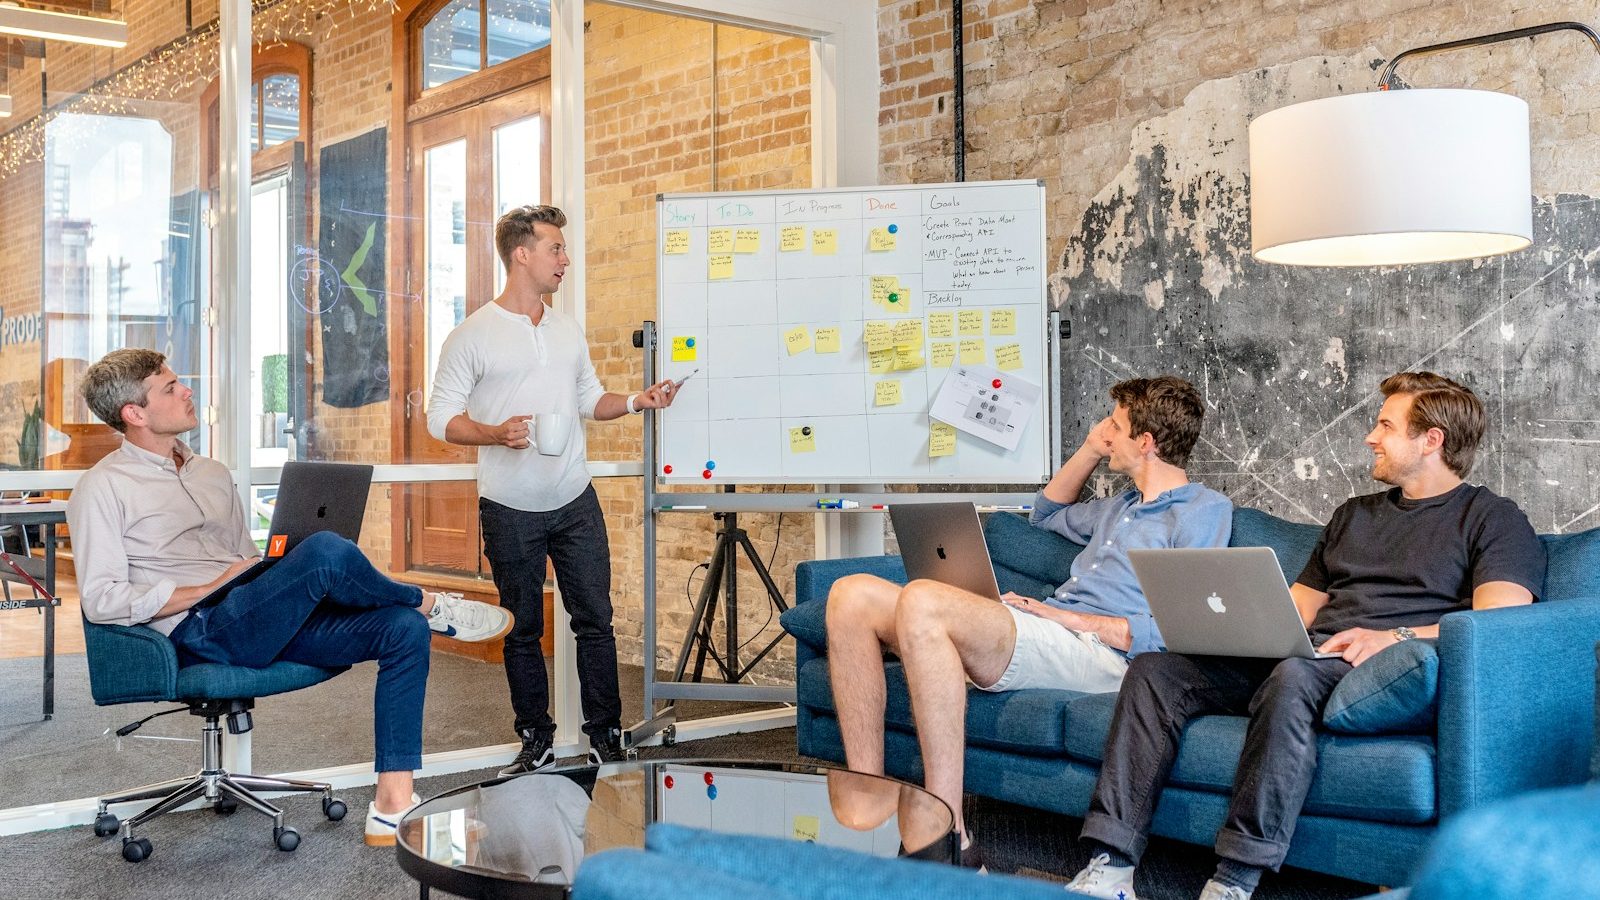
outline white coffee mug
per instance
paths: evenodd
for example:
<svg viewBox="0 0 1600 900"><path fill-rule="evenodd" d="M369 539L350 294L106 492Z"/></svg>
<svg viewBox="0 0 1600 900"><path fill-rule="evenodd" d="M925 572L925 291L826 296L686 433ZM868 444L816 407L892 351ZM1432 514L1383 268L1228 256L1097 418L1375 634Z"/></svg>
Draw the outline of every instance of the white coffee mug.
<svg viewBox="0 0 1600 900"><path fill-rule="evenodd" d="M536 415L531 423L534 427L530 431L530 445L542 455L559 456L563 454L569 440L572 426L572 419L569 415L561 413L541 413Z"/></svg>

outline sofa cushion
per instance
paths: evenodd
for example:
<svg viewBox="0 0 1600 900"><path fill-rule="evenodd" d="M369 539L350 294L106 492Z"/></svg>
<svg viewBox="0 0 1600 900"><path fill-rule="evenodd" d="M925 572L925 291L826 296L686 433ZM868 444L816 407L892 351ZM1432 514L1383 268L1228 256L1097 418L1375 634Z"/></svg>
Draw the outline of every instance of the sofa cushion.
<svg viewBox="0 0 1600 900"><path fill-rule="evenodd" d="M1291 522L1261 511L1246 507L1234 507L1229 547L1264 546L1273 548L1288 583L1293 584L1303 570L1322 531L1322 526Z"/></svg>
<svg viewBox="0 0 1600 900"><path fill-rule="evenodd" d="M1584 597L1600 597L1600 567L1593 562L1600 557L1600 527L1581 532L1561 535L1545 534L1539 535L1547 554L1547 568L1541 600L1557 600Z"/></svg>
<svg viewBox="0 0 1600 900"><path fill-rule="evenodd" d="M1318 734L1319 765L1304 808L1308 814L1407 824L1429 823L1436 818L1436 776L1434 740L1427 736L1354 737ZM1193 721L1187 726L1170 779L1172 785L1224 794L1231 791L1249 719L1236 716L1204 716ZM1068 755L1099 766L1117 695L1085 695L1067 704L1065 749Z"/></svg>
<svg viewBox="0 0 1600 900"><path fill-rule="evenodd" d="M1055 533L1031 525L1026 517L1009 512L997 512L988 516L984 526L985 540L1002 592L1009 590L1028 596L1043 598L1069 579L1072 562L1084 548Z"/></svg>
<svg viewBox="0 0 1600 900"><path fill-rule="evenodd" d="M826 600L820 600L798 604L782 613L779 618L781 627L799 641L804 643L819 654L826 654Z"/></svg>
<svg viewBox="0 0 1600 900"><path fill-rule="evenodd" d="M1338 683L1324 708L1323 723L1330 730L1348 734L1431 733L1436 727L1439 660L1435 641L1418 639L1401 642L1385 649L1355 668Z"/></svg>

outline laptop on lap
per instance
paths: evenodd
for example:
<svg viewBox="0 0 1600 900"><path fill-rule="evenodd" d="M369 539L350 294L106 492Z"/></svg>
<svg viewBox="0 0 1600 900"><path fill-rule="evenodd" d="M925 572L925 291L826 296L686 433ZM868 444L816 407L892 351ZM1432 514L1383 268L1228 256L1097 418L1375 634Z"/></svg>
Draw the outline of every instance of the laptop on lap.
<svg viewBox="0 0 1600 900"><path fill-rule="evenodd" d="M908 580L925 579L947 584L996 601L1000 601L1000 593L975 506L969 502L935 502L890 505L889 512Z"/></svg>
<svg viewBox="0 0 1600 900"><path fill-rule="evenodd" d="M1227 548L1130 549L1127 553L1168 651L1186 654L1265 658L1337 658L1340 653L1321 653L1314 649L1273 550L1266 547L1235 547Z"/></svg>

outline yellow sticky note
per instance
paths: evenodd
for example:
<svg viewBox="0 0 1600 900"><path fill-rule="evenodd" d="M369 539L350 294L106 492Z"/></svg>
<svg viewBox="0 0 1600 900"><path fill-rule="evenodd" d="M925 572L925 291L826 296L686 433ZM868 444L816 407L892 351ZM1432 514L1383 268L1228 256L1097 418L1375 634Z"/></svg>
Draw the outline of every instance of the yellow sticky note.
<svg viewBox="0 0 1600 900"><path fill-rule="evenodd" d="M996 347L995 351L996 367L1004 371L1010 371L1022 368L1022 353L1018 344L1010 344Z"/></svg>
<svg viewBox="0 0 1600 900"><path fill-rule="evenodd" d="M980 365L986 363L986 353L985 342L981 339L962 339L959 344L959 358L961 363L965 365Z"/></svg>
<svg viewBox="0 0 1600 900"><path fill-rule="evenodd" d="M896 247L896 237L884 227L872 228L869 234L869 241L868 248L869 252L876 252L893 251Z"/></svg>
<svg viewBox="0 0 1600 900"><path fill-rule="evenodd" d="M780 252L791 252L803 250L805 245L805 226L792 225L783 227L780 232Z"/></svg>
<svg viewBox="0 0 1600 900"><path fill-rule="evenodd" d="M902 399L902 389L900 380L886 380L875 383L875 406L887 406L898 405Z"/></svg>
<svg viewBox="0 0 1600 900"><path fill-rule="evenodd" d="M929 314L928 321L929 332L932 337L939 338L949 338L954 336L954 314L950 312L936 312Z"/></svg>
<svg viewBox="0 0 1600 900"><path fill-rule="evenodd" d="M929 458L937 458L954 455L956 447L956 430L953 425L933 420L930 425L929 442Z"/></svg>
<svg viewBox="0 0 1600 900"><path fill-rule="evenodd" d="M956 351L956 343L948 341L934 342L931 349L931 367L936 368L948 368L955 359Z"/></svg>
<svg viewBox="0 0 1600 900"><path fill-rule="evenodd" d="M896 284L892 288L886 298L885 308L892 312L899 313L911 313L911 291L896 280Z"/></svg>
<svg viewBox="0 0 1600 900"><path fill-rule="evenodd" d="M1015 335L1015 311L1011 309L992 309L989 313L989 327L991 335Z"/></svg>
<svg viewBox="0 0 1600 900"><path fill-rule="evenodd" d="M896 348L894 352L894 358L893 371L907 371L919 368L925 363L919 348L914 350L909 350L902 348Z"/></svg>
<svg viewBox="0 0 1600 900"><path fill-rule="evenodd" d="M919 351L923 343L923 326L921 320L903 320L895 323L892 330L892 339L895 347L905 349L914 349Z"/></svg>
<svg viewBox="0 0 1600 900"><path fill-rule="evenodd" d="M697 360L697 341L693 336L673 337L671 358L672 362L692 362Z"/></svg>
<svg viewBox="0 0 1600 900"><path fill-rule="evenodd" d="M826 353L836 353L840 351L840 329L836 326L829 326L825 327L818 327L815 332L815 352L819 354Z"/></svg>
<svg viewBox="0 0 1600 900"><path fill-rule="evenodd" d="M709 256L708 267L708 276L709 280L729 279L733 276L734 258L732 254L718 254Z"/></svg>
<svg viewBox="0 0 1600 900"><path fill-rule="evenodd" d="M835 255L837 247L837 233L835 229L812 229L812 254L817 255Z"/></svg>
<svg viewBox="0 0 1600 900"><path fill-rule="evenodd" d="M983 312L980 308L971 310L961 310L958 314L958 332L960 336L981 336L983 332Z"/></svg>
<svg viewBox="0 0 1600 900"><path fill-rule="evenodd" d="M733 253L757 253L760 248L760 228L741 228L736 231Z"/></svg>
<svg viewBox="0 0 1600 900"><path fill-rule="evenodd" d="M689 250L690 236L689 231L675 229L666 231L663 251L665 255L678 255L687 254Z"/></svg>
<svg viewBox="0 0 1600 900"><path fill-rule="evenodd" d="M793 817L792 839L809 842L817 842L820 832L820 825L819 816L797 815Z"/></svg>
<svg viewBox="0 0 1600 900"><path fill-rule="evenodd" d="M881 306L887 306L889 293L894 292L899 280L894 276L870 276L869 281L872 301Z"/></svg>
<svg viewBox="0 0 1600 900"><path fill-rule="evenodd" d="M864 338L868 351L872 352L890 349L893 345L893 332L891 323L883 321L867 321L865 325Z"/></svg>
<svg viewBox="0 0 1600 900"><path fill-rule="evenodd" d="M896 351L891 348L868 352L869 372L873 374L884 374L892 370L896 356Z"/></svg>
<svg viewBox="0 0 1600 900"><path fill-rule="evenodd" d="M789 428L789 442L791 453L806 453L816 451L814 430L809 426Z"/></svg>
<svg viewBox="0 0 1600 900"><path fill-rule="evenodd" d="M715 254L726 254L734 252L735 241L733 228L714 228L709 230L708 241L708 253Z"/></svg>
<svg viewBox="0 0 1600 900"><path fill-rule="evenodd" d="M809 330L804 326L799 326L784 333L784 339L788 354L792 356L810 349L813 344Z"/></svg>

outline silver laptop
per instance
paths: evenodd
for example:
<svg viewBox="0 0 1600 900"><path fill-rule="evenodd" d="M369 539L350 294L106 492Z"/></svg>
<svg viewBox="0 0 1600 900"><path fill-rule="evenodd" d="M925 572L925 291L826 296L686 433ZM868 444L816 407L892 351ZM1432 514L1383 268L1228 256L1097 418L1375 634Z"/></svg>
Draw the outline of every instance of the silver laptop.
<svg viewBox="0 0 1600 900"><path fill-rule="evenodd" d="M1312 645L1272 548L1264 547L1190 549L1130 549L1127 554L1169 651L1183 654L1268 658L1335 658L1341 654L1317 652Z"/></svg>
<svg viewBox="0 0 1600 900"><path fill-rule="evenodd" d="M895 503L888 509L906 572L909 580L926 579L940 582L998 601L1000 594L975 507L971 502Z"/></svg>

